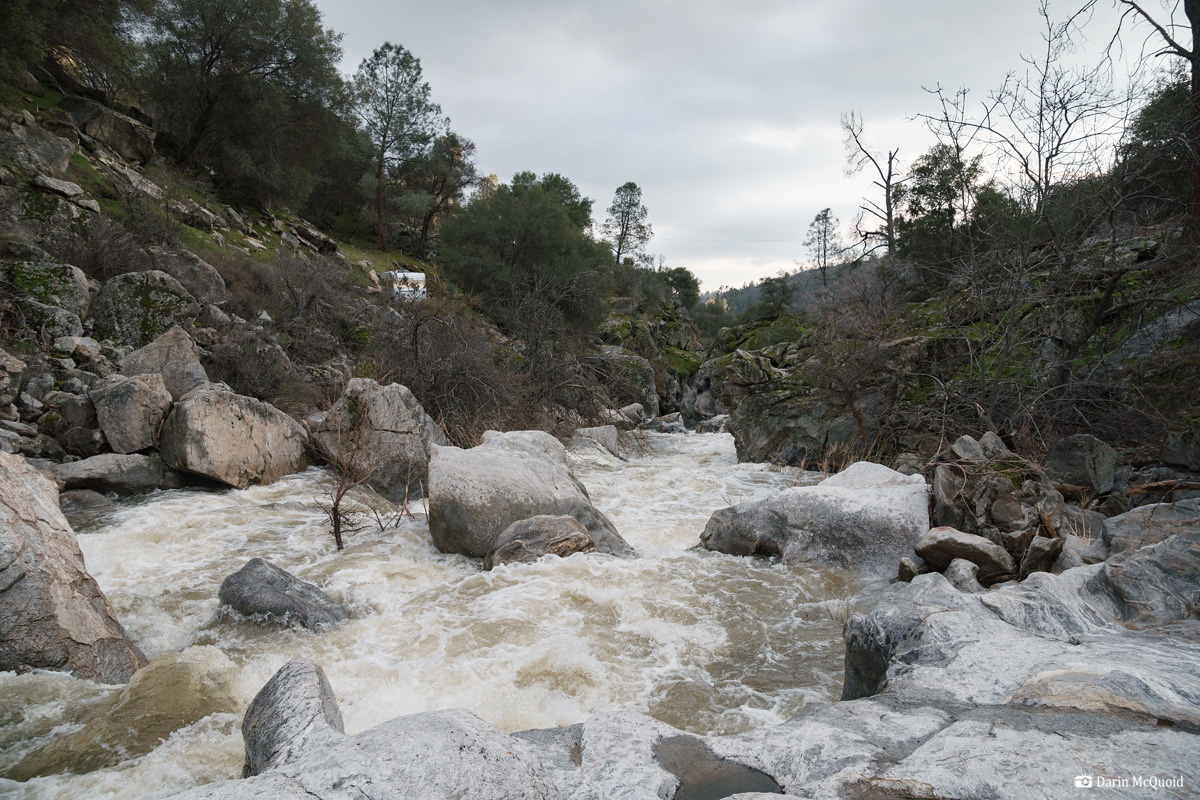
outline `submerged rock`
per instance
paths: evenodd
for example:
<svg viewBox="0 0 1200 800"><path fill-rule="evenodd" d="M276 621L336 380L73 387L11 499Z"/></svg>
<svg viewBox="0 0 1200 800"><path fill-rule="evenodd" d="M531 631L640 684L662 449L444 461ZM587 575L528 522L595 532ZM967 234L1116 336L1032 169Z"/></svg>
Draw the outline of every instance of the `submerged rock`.
<svg viewBox="0 0 1200 800"><path fill-rule="evenodd" d="M884 580L892 578L900 558L911 555L914 546L929 529L927 484L922 476L906 476L878 464L860 462L815 486L790 488L768 499L722 509L713 514L701 536L701 545L707 549L737 555L778 556L787 564L808 564L837 567Z"/></svg>
<svg viewBox="0 0 1200 800"><path fill-rule="evenodd" d="M6 773L5 777L19 781L66 771L80 774L117 765L121 762L151 752L173 733L215 713L237 714L246 702L239 688L239 669L217 647L195 646L178 653L170 653L154 659L136 673L125 687L112 698L87 709L83 716L75 722L76 729L55 738L25 757Z"/></svg>
<svg viewBox="0 0 1200 800"><path fill-rule="evenodd" d="M509 563L532 563L549 554L564 557L576 553L594 552L595 548L591 535L586 528L573 517L541 515L513 523L498 536L492 549L485 558L483 567L487 571L498 565Z"/></svg>
<svg viewBox="0 0 1200 800"><path fill-rule="evenodd" d="M120 625L102 592L87 571L76 538L59 508L57 492L51 481L20 458L0 452L0 670L24 671L43 669L68 671L79 677L106 683L125 683L147 660Z"/></svg>
<svg viewBox="0 0 1200 800"><path fill-rule="evenodd" d="M541 515L571 515L589 531L597 552L627 556L635 552L617 532L610 520L593 506L584 486L571 474L563 444L542 431L486 432L480 446L466 450L449 446L433 446L429 472L429 527L435 545L441 551L483 558L492 550L500 533L515 522Z"/></svg>
<svg viewBox="0 0 1200 800"><path fill-rule="evenodd" d="M253 558L237 572L225 578L219 589L220 602L242 615L285 624L295 620L309 630L317 630L323 626L346 620L349 616L346 608L335 601L313 584L299 580L285 571L259 558Z"/></svg>

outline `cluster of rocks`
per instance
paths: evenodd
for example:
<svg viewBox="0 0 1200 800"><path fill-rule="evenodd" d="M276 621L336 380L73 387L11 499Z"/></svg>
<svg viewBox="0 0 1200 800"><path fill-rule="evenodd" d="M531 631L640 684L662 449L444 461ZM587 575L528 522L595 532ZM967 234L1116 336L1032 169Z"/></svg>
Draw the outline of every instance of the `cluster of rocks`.
<svg viewBox="0 0 1200 800"><path fill-rule="evenodd" d="M1042 571L982 593L962 592L938 572L873 590L874 609L850 617L844 628L846 655L842 701L810 708L782 724L730 736L697 736L634 712L605 713L563 728L506 733L463 710L449 710L403 716L352 736L346 735L332 686L318 665L300 658L282 667L250 704L242 723L246 757L242 780L215 783L176 795L181 800L328 797L387 792L433 798L642 798L725 797L1036 798L1070 794L1077 776L1135 776L1183 796L1200 782L1200 703L1193 688L1200 682L1200 509L1175 504L1126 521L1108 538L1126 548L1099 563L1068 568L1060 576ZM716 513L705 535L709 542L731 535L745 554L775 554L790 562L860 566L867 577L881 575L897 552L912 548L928 529L925 480L861 463L821 486L788 490L779 498Z"/></svg>

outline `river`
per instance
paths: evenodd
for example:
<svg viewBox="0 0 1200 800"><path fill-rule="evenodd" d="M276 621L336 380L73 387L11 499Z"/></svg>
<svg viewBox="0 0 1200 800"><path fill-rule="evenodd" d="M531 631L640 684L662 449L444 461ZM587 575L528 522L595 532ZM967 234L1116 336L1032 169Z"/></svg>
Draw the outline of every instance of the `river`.
<svg viewBox="0 0 1200 800"><path fill-rule="evenodd" d="M350 734L396 716L459 706L508 731L575 723L603 710L639 710L682 729L703 734L727 734L784 721L809 704L836 700L842 673L841 622L856 584L838 572L789 568L775 562L692 550L711 512L732 503L761 498L806 479L790 470L736 462L732 436L647 434L638 438L623 461L591 447L572 453L575 474L641 557L627 561L593 554L480 571L479 562L435 551L420 504L394 527L371 525L349 536L345 552L337 553L317 501L328 484L328 473L315 468L265 487L219 492L169 491L122 503L108 519L79 533L86 563L126 628L151 659L175 653L197 662L223 664L228 685L196 687L191 699L179 685L148 686L142 706L157 725L135 725L100 724L121 690L54 673L0 674L0 775L31 759L42 773L100 767L82 774L45 774L22 782L0 779L0 797L45 800L52 798L152 798L241 773L240 708L290 657L307 656L325 668ZM319 633L218 619L217 589L222 578L259 556L318 586L351 608L351 620ZM209 693L225 697L200 719L178 727L163 721L184 706L206 712ZM99 760L84 762L70 737L88 735Z"/></svg>

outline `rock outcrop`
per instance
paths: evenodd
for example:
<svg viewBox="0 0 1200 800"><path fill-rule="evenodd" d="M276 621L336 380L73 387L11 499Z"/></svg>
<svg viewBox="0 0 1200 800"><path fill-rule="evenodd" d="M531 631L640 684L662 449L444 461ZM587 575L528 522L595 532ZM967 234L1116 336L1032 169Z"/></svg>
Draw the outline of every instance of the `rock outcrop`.
<svg viewBox="0 0 1200 800"><path fill-rule="evenodd" d="M175 469L204 476L238 488L271 483L286 475L300 471L306 464L306 433L299 423L267 403L219 388L203 388L189 394L175 404L162 428L160 450L164 463Z"/></svg>
<svg viewBox="0 0 1200 800"><path fill-rule="evenodd" d="M328 413L316 419L312 427L314 442L322 456L329 461L350 469L355 475L370 475L369 484L382 494L398 502L421 494L428 481L430 447L436 444L447 444L444 434L406 387L395 383L383 387L371 379L355 378L348 382L341 396Z"/></svg>
<svg viewBox="0 0 1200 800"><path fill-rule="evenodd" d="M347 609L312 584L298 579L287 572L259 558L253 558L239 571L225 578L218 591L221 604L244 616L287 625L294 621L312 631L348 619Z"/></svg>
<svg viewBox="0 0 1200 800"><path fill-rule="evenodd" d="M713 514L700 538L705 549L737 555L777 556L787 563L838 567L881 579L891 578L901 557L910 556L919 539L929 531L928 489L923 476L907 476L877 464L859 462L816 486L790 488L770 498L719 510Z"/></svg>
<svg viewBox="0 0 1200 800"><path fill-rule="evenodd" d="M508 563L531 563L548 554L563 557L576 553L594 552L595 548L591 535L585 527L573 517L541 515L513 523L499 535L484 561L484 570L490 570L495 566Z"/></svg>
<svg viewBox="0 0 1200 800"><path fill-rule="evenodd" d="M66 670L79 677L106 683L125 683L147 660L118 622L101 590L87 572L76 538L59 509L57 492L51 481L16 456L0 453L0 670L26 671L36 669Z"/></svg>
<svg viewBox="0 0 1200 800"><path fill-rule="evenodd" d="M450 446L433 446L429 470L429 525L435 546L442 551L483 558L492 550L500 533L515 522L541 515L570 515L580 522L590 533L597 552L619 555L633 555L633 549L620 537L610 520L593 506L584 486L571 474L564 446L550 435L540 431L496 432L485 432L482 445L466 450Z"/></svg>

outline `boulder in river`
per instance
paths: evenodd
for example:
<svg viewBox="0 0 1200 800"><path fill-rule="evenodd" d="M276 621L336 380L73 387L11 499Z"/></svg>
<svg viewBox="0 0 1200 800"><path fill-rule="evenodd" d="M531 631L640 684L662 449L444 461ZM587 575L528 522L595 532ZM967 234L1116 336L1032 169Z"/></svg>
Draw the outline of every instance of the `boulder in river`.
<svg viewBox="0 0 1200 800"><path fill-rule="evenodd" d="M4 777L19 781L68 771L80 774L114 766L125 760L151 752L174 732L213 714L234 714L241 711L246 701L239 687L240 669L214 646L192 646L181 652L165 654L154 659L136 673L121 691L72 717L73 731L57 736L21 759Z"/></svg>
<svg viewBox="0 0 1200 800"><path fill-rule="evenodd" d="M484 569L489 570L498 565L508 563L532 563L549 554L564 557L576 553L594 552L595 548L591 535L585 527L573 517L541 515L513 523L498 536L492 549L484 559Z"/></svg>
<svg viewBox="0 0 1200 800"><path fill-rule="evenodd" d="M448 443L444 435L406 386L394 383L382 387L371 379L355 378L348 382L341 396L328 413L318 417L312 428L314 442L324 458L362 475L370 475L369 484L382 494L397 502L402 502L414 495L419 496L428 480L429 453L432 445Z"/></svg>
<svg viewBox="0 0 1200 800"><path fill-rule="evenodd" d="M140 494L158 489L180 489L187 483L179 473L165 466L158 454L124 454L106 453L74 462L52 465L51 471L67 490L81 490L88 489L102 493L113 492L124 495Z"/></svg>
<svg viewBox="0 0 1200 800"><path fill-rule="evenodd" d="M571 473L563 444L542 431L486 432L481 445L470 449L436 445L432 448L429 473L429 524L434 543L440 551L483 558L492 550L500 533L513 523L540 515L570 515L590 532L597 552L626 556L634 553L607 517L593 506L585 488Z"/></svg>
<svg viewBox="0 0 1200 800"><path fill-rule="evenodd" d="M307 463L305 430L298 422L267 403L218 388L205 388L191 393L176 403L162 428L160 450L164 462L173 468L207 477L238 488L271 483L286 475L300 471Z"/></svg>
<svg viewBox="0 0 1200 800"><path fill-rule="evenodd" d="M778 556L786 563L831 566L858 572L883 580L892 577L900 559L911 554L915 544L929 529L927 484L922 476L907 476L875 463L859 462L816 486L789 488L770 498L721 509L713 514L700 538L705 549L737 555Z"/></svg>
<svg viewBox="0 0 1200 800"><path fill-rule="evenodd" d="M239 571L225 578L219 589L220 602L242 615L285 624L296 621L308 629L316 631L323 626L346 620L349 616L346 609L313 584L298 579L282 569L259 558L253 558Z"/></svg>
<svg viewBox="0 0 1200 800"><path fill-rule="evenodd" d="M67 671L79 677L106 683L125 683L147 660L138 647L126 634L94 579L87 573L78 543L59 507L57 492L51 481L20 458L0 452L0 670L50 669Z"/></svg>

